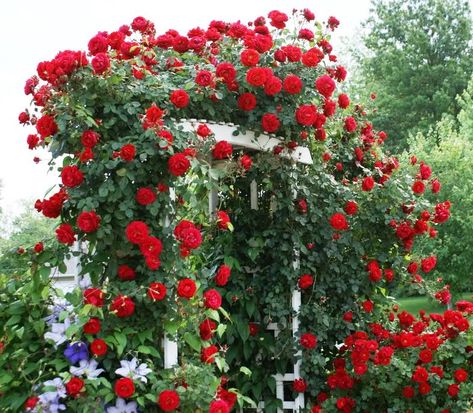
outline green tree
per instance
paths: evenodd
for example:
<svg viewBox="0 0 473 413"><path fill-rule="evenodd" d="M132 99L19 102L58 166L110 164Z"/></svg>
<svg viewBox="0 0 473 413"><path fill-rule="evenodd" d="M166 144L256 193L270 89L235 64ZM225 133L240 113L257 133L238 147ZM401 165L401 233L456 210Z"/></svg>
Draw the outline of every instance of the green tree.
<svg viewBox="0 0 473 413"><path fill-rule="evenodd" d="M56 226L56 220L47 219L30 208L26 207L24 211L10 222L4 225L3 233L0 237L0 274L20 274L29 271L29 254L19 254L17 249L22 248L27 252L33 249L36 243L43 242L45 249L50 247L55 241L52 240L54 232L53 228Z"/></svg>
<svg viewBox="0 0 473 413"><path fill-rule="evenodd" d="M446 113L457 116L459 108L454 98L465 89L469 79L473 62L471 13L468 1L462 0L373 0L369 18L363 24L362 46L354 52L358 67L358 73L354 82L354 88L360 94L366 94L373 91L377 94L376 105L379 109L373 119L377 128L385 130L390 137L387 142L387 146L394 151L405 149L407 145L407 138L410 133L425 132Z"/></svg>
<svg viewBox="0 0 473 413"><path fill-rule="evenodd" d="M431 167L442 184L442 188L440 192L441 198L450 200L452 207L452 217L443 227L437 238L435 243L429 245L438 257L438 270L451 285L453 291L471 291L473 287L472 271L473 253L472 247L473 239L473 142L471 138L473 134L473 77L463 94L456 99L460 109L457 119L450 116L446 116L425 134L420 133L409 141L411 154L416 154L419 161L423 161ZM432 145L432 139L438 136L442 137L438 145Z"/></svg>

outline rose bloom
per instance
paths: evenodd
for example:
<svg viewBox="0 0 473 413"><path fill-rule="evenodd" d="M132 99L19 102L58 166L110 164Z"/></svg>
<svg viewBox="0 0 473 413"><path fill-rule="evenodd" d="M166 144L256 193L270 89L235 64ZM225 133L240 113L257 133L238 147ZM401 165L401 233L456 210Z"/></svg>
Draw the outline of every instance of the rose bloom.
<svg viewBox="0 0 473 413"><path fill-rule="evenodd" d="M316 89L320 94L326 98L330 98L335 90L336 86L335 82L334 81L330 76L327 75L323 75L316 79L315 85Z"/></svg>
<svg viewBox="0 0 473 413"><path fill-rule="evenodd" d="M212 74L210 71L206 70L202 70L197 73L195 80L196 84L200 86L205 87L211 85L212 81Z"/></svg>
<svg viewBox="0 0 473 413"><path fill-rule="evenodd" d="M180 403L180 399L178 393L173 390L165 390L160 393L158 397L157 403L162 411L167 412L172 412L178 408Z"/></svg>
<svg viewBox="0 0 473 413"><path fill-rule="evenodd" d="M301 80L298 76L291 74L290 74L284 79L283 84L283 89L286 93L291 94L299 94L302 90L302 88L303 84Z"/></svg>
<svg viewBox="0 0 473 413"><path fill-rule="evenodd" d="M177 293L179 297L189 299L193 297L195 293L197 288L195 283L192 279L186 278L184 278L178 282L177 291Z"/></svg>
<svg viewBox="0 0 473 413"><path fill-rule="evenodd" d="M365 191L370 191L373 189L374 185L374 179L370 176L368 176L364 178L362 182L362 190Z"/></svg>
<svg viewBox="0 0 473 413"><path fill-rule="evenodd" d="M240 158L239 162L242 167L247 171L251 168L253 162L251 156L245 154Z"/></svg>
<svg viewBox="0 0 473 413"><path fill-rule="evenodd" d="M211 339L213 336L213 331L217 328L217 324L213 321L209 319L205 319L200 325L199 327L200 335L201 339L206 341Z"/></svg>
<svg viewBox="0 0 473 413"><path fill-rule="evenodd" d="M218 348L214 345L211 345L207 347L203 347L201 351L201 361L205 363L210 364L214 362L215 360L215 356L218 352Z"/></svg>
<svg viewBox="0 0 473 413"><path fill-rule="evenodd" d="M344 127L346 131L350 133L355 131L357 127L357 125L356 120L352 117L346 117L345 120Z"/></svg>
<svg viewBox="0 0 473 413"><path fill-rule="evenodd" d="M229 83L233 81L235 78L236 74L236 70L232 63L227 62L223 62L219 64L218 64L216 68L216 75L218 78L222 78L225 82Z"/></svg>
<svg viewBox="0 0 473 413"><path fill-rule="evenodd" d="M84 147L88 148L92 148L99 142L100 136L97 132L91 130L87 130L82 133L81 138L81 142Z"/></svg>
<svg viewBox="0 0 473 413"><path fill-rule="evenodd" d="M39 242L35 244L34 249L35 253L39 254L39 253L43 252L44 248L44 244L41 242Z"/></svg>
<svg viewBox="0 0 473 413"><path fill-rule="evenodd" d="M31 397L30 397L25 401L24 408L28 410L29 409L33 409L37 404L39 400L39 397L35 396Z"/></svg>
<svg viewBox="0 0 473 413"><path fill-rule="evenodd" d="M308 274L304 274L300 276L298 283L298 285L300 289L306 289L312 286L314 282L314 279L312 275Z"/></svg>
<svg viewBox="0 0 473 413"><path fill-rule="evenodd" d="M425 184L421 181L415 181L413 185L412 184L412 189L415 194L422 194L425 190Z"/></svg>
<svg viewBox="0 0 473 413"><path fill-rule="evenodd" d="M125 318L130 316L134 313L135 305L130 297L122 295L118 295L112 302L110 307L110 311L116 314L120 318Z"/></svg>
<svg viewBox="0 0 473 413"><path fill-rule="evenodd" d="M339 107L343 109L347 108L350 104L350 100L348 96L348 95L341 93L338 97L338 103Z"/></svg>
<svg viewBox="0 0 473 413"><path fill-rule="evenodd" d="M225 265L221 265L217 271L215 278L215 283L219 286L224 286L227 284L231 274L231 269L229 266Z"/></svg>
<svg viewBox="0 0 473 413"><path fill-rule="evenodd" d="M299 379L295 379L293 383L293 390L296 392L300 393L304 393L307 389L307 384L304 379L300 378Z"/></svg>
<svg viewBox="0 0 473 413"><path fill-rule="evenodd" d="M210 128L205 124L199 124L198 128L197 126L197 131L196 131L199 136L203 138L208 137L212 132Z"/></svg>
<svg viewBox="0 0 473 413"><path fill-rule="evenodd" d="M96 356L102 356L106 354L108 349L108 347L105 341L101 339L95 339L90 345L90 352Z"/></svg>
<svg viewBox="0 0 473 413"><path fill-rule="evenodd" d="M341 213L335 213L331 216L330 221L330 225L331 225L333 229L340 231L347 230L349 226L347 221L345 215Z"/></svg>
<svg viewBox="0 0 473 413"><path fill-rule="evenodd" d="M132 379L128 378L129 377L125 377L119 379L115 382L114 389L116 395L121 398L127 398L131 397L134 393L135 391L135 387Z"/></svg>
<svg viewBox="0 0 473 413"><path fill-rule="evenodd" d="M229 228L229 224L231 223L230 217L228 215L225 211L217 211L216 216L217 214L217 225L219 229L226 230Z"/></svg>
<svg viewBox="0 0 473 413"><path fill-rule="evenodd" d="M85 385L84 381L81 379L77 377L72 377L66 384L65 382L66 393L72 397L73 398L74 398L78 397L80 393L83 389Z"/></svg>
<svg viewBox="0 0 473 413"><path fill-rule="evenodd" d="M110 60L109 56L105 53L98 53L98 54L94 56L91 62L91 65L93 69L94 73L99 75L105 73L110 67Z"/></svg>
<svg viewBox="0 0 473 413"><path fill-rule="evenodd" d="M141 221L132 221L126 228L125 233L128 240L129 241L134 244L140 244L148 237L149 229L145 223Z"/></svg>
<svg viewBox="0 0 473 413"><path fill-rule="evenodd" d="M135 198L138 204L145 206L146 205L152 204L157 198L155 191L149 188L139 188L135 196Z"/></svg>
<svg viewBox="0 0 473 413"><path fill-rule="evenodd" d="M122 147L119 152L119 155L123 160L128 162L133 160L136 154L136 149L134 145L132 144L127 144L123 146Z"/></svg>
<svg viewBox="0 0 473 413"><path fill-rule="evenodd" d="M458 368L454 373L454 377L456 382L459 383L465 382L468 378L468 375L467 371L461 368Z"/></svg>
<svg viewBox="0 0 473 413"><path fill-rule="evenodd" d="M221 160L226 159L230 157L233 151L233 148L231 144L224 140L223 140L216 143L212 151L213 158L217 160Z"/></svg>
<svg viewBox="0 0 473 413"><path fill-rule="evenodd" d="M154 301L162 301L165 297L167 293L167 289L165 285L161 283L157 282L154 282L149 285L147 292L148 297Z"/></svg>
<svg viewBox="0 0 473 413"><path fill-rule="evenodd" d="M256 50L252 49L246 49L242 51L240 55L240 59L243 65L249 67L256 66L256 65L259 61L260 55Z"/></svg>
<svg viewBox="0 0 473 413"><path fill-rule="evenodd" d="M345 204L344 208L344 212L345 211L347 215L354 215L357 213L358 207L357 203L354 201L349 201Z"/></svg>
<svg viewBox="0 0 473 413"><path fill-rule="evenodd" d="M262 116L261 122L262 128L265 132L272 133L276 132L279 129L280 125L280 121L278 117L274 114L270 113L267 113Z"/></svg>
<svg viewBox="0 0 473 413"><path fill-rule="evenodd" d="M76 240L75 233L71 225L67 224L61 224L56 230L56 237L59 242L63 244L70 245L72 245L75 241Z"/></svg>
<svg viewBox="0 0 473 413"><path fill-rule="evenodd" d="M123 264L125 265L120 265L118 268L117 274L120 279L124 281L133 280L136 278L136 274L135 270L127 265Z"/></svg>
<svg viewBox="0 0 473 413"><path fill-rule="evenodd" d="M72 188L79 186L83 182L84 178L83 174L76 165L72 166L66 166L62 169L61 174L61 178L63 185L67 187Z"/></svg>
<svg viewBox="0 0 473 413"><path fill-rule="evenodd" d="M458 394L460 390L459 385L455 383L456 384L452 384L448 387L447 391L450 397L456 397Z"/></svg>
<svg viewBox="0 0 473 413"><path fill-rule="evenodd" d="M183 90L176 90L171 93L170 98L171 103L177 108L184 108L189 105L190 100L189 96L187 92Z"/></svg>
<svg viewBox="0 0 473 413"><path fill-rule="evenodd" d="M257 101L256 97L253 93L247 92L248 93L244 93L238 97L237 103L239 108L244 111L252 111L256 106Z"/></svg>
<svg viewBox="0 0 473 413"><path fill-rule="evenodd" d="M210 403L209 408L209 413L230 413L230 409L229 406L226 401L219 399L218 400L214 400Z"/></svg>
<svg viewBox="0 0 473 413"><path fill-rule="evenodd" d="M246 79L247 81L251 86L258 87L264 86L264 85L267 81L269 77L269 73L267 69L268 68L257 67L253 67L248 70L246 75Z"/></svg>
<svg viewBox="0 0 473 413"><path fill-rule="evenodd" d="M89 304L98 307L102 307L104 303L104 292L99 289L95 288L88 288L90 289L86 289L83 293L84 300L84 304Z"/></svg>
<svg viewBox="0 0 473 413"><path fill-rule="evenodd" d="M317 337L314 335L310 333L306 333L302 334L299 341L300 341L301 346L307 349L313 349L316 347L317 343Z"/></svg>
<svg viewBox="0 0 473 413"><path fill-rule="evenodd" d="M175 176L181 176L185 174L189 169L191 165L188 159L185 154L181 153L176 153L169 158L168 163L168 169L171 174Z"/></svg>
<svg viewBox="0 0 473 413"><path fill-rule="evenodd" d="M421 260L421 266L422 270L424 273L428 273L433 270L436 266L437 260L436 256L430 256L432 257L425 258Z"/></svg>
<svg viewBox="0 0 473 413"><path fill-rule="evenodd" d="M92 318L91 318L84 324L83 329L84 334L96 334L100 332L101 328L101 324L99 319L95 317L94 317Z"/></svg>
<svg viewBox="0 0 473 413"><path fill-rule="evenodd" d="M216 310L221 307L222 302L222 298L220 294L217 290L213 289L211 289L203 293L204 303L205 307Z"/></svg>
<svg viewBox="0 0 473 413"><path fill-rule="evenodd" d="M313 125L317 118L317 109L315 105L302 105L297 108L295 113L295 117L298 123L304 126L309 126Z"/></svg>
<svg viewBox="0 0 473 413"><path fill-rule="evenodd" d="M39 134L43 139L55 134L58 130L58 127L53 117L49 115L44 115L40 118L39 118L36 124L36 129Z"/></svg>
<svg viewBox="0 0 473 413"><path fill-rule="evenodd" d="M101 219L93 210L89 212L85 211L80 213L77 219L76 223L79 229L87 233L95 232L99 228Z"/></svg>

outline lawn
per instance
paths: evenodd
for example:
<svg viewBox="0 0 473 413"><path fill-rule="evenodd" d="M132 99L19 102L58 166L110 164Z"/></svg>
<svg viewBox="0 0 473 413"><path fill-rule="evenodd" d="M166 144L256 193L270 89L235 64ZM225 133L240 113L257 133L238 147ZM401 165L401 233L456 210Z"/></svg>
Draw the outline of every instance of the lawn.
<svg viewBox="0 0 473 413"><path fill-rule="evenodd" d="M447 307L442 305L436 301L428 297L422 296L417 297L409 297L396 299L399 305L401 311L404 310L409 312L413 314L418 314L419 310L423 309L428 313L443 312ZM463 293L458 299L452 300L453 302L464 299L471 300L472 298L472 293Z"/></svg>

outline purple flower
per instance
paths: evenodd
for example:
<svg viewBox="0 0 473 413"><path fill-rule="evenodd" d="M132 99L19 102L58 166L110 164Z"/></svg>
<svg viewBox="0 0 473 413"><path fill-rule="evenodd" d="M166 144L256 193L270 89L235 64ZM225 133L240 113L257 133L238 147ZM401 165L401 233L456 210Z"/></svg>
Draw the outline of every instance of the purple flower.
<svg viewBox="0 0 473 413"><path fill-rule="evenodd" d="M67 345L67 347L64 352L64 355L68 360L71 364L76 364L82 360L88 360L88 348L85 343L78 341L80 342L75 342Z"/></svg>

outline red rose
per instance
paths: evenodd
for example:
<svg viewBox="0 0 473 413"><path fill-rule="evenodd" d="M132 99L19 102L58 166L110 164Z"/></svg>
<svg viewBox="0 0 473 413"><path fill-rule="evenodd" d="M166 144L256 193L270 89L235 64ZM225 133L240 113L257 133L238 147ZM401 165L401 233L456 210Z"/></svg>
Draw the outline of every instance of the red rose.
<svg viewBox="0 0 473 413"><path fill-rule="evenodd" d="M218 64L216 68L216 74L218 78L223 78L226 83L230 83L234 81L236 74L236 70L232 63L227 62L223 62L219 64Z"/></svg>
<svg viewBox="0 0 473 413"><path fill-rule="evenodd" d="M438 193L440 190L441 189L441 185L437 178L431 181L431 189L432 193Z"/></svg>
<svg viewBox="0 0 473 413"><path fill-rule="evenodd" d="M330 76L326 75L323 75L316 79L315 86L316 88L319 93L326 98L330 98L335 90L336 86L336 85L334 81Z"/></svg>
<svg viewBox="0 0 473 413"><path fill-rule="evenodd" d="M167 289L165 285L161 283L157 282L154 282L149 285L147 292L148 297L154 301L162 301L165 297L167 293Z"/></svg>
<svg viewBox="0 0 473 413"><path fill-rule="evenodd" d="M352 117L351 116L346 118L345 119L344 127L346 131L350 133L355 131L357 127L357 125L356 120Z"/></svg>
<svg viewBox="0 0 473 413"><path fill-rule="evenodd" d="M77 166L66 166L62 169L61 174L61 179L64 186L71 188L78 186L83 182L84 178L83 174L79 169Z"/></svg>
<svg viewBox="0 0 473 413"><path fill-rule="evenodd" d="M306 391L307 387L307 383L301 378L297 379L295 379L293 383L293 389L294 391L299 393L303 393Z"/></svg>
<svg viewBox="0 0 473 413"><path fill-rule="evenodd" d="M219 286L224 286L227 284L231 274L231 269L229 266L225 265L221 265L218 270L215 277L215 283Z"/></svg>
<svg viewBox="0 0 473 413"><path fill-rule="evenodd" d="M255 96L254 94L247 92L249 93L244 93L238 97L237 104L240 109L245 111L249 111L253 110L256 106L257 101Z"/></svg>
<svg viewBox="0 0 473 413"><path fill-rule="evenodd" d="M100 332L101 328L101 324L99 319L94 317L95 318L91 318L84 324L83 328L83 332L86 334L96 334Z"/></svg>
<svg viewBox="0 0 473 413"><path fill-rule="evenodd" d="M177 293L179 297L189 299L193 297L195 293L197 288L195 283L192 279L186 278L181 280L180 280L177 287Z"/></svg>
<svg viewBox="0 0 473 413"><path fill-rule="evenodd" d="M184 153L177 153L169 158L168 163L168 169L171 174L175 176L181 176L185 174L189 170L190 166L190 162Z"/></svg>
<svg viewBox="0 0 473 413"><path fill-rule="evenodd" d="M205 307L216 310L221 307L222 302L222 298L220 294L217 290L213 289L211 289L203 293L204 303Z"/></svg>
<svg viewBox="0 0 473 413"><path fill-rule="evenodd" d="M241 61L244 66L250 67L255 66L257 65L259 61L260 55L256 50L252 49L246 49L241 52L240 57Z"/></svg>
<svg viewBox="0 0 473 413"><path fill-rule="evenodd" d="M108 349L107 345L105 341L101 339L95 339L90 345L90 349L91 353L98 357L106 354Z"/></svg>
<svg viewBox="0 0 473 413"><path fill-rule="evenodd" d="M107 51L108 47L108 40L106 36L100 33L95 36L89 40L88 44L88 48L91 55L95 55L99 53L103 53Z"/></svg>
<svg viewBox="0 0 473 413"><path fill-rule="evenodd" d="M302 105L297 108L295 113L295 117L298 123L305 126L309 126L313 125L317 118L317 109L315 105Z"/></svg>
<svg viewBox="0 0 473 413"><path fill-rule="evenodd" d="M274 133L279 129L280 125L280 121L278 117L274 114L270 113L267 113L262 116L261 124L264 131L270 133Z"/></svg>
<svg viewBox="0 0 473 413"><path fill-rule="evenodd" d="M99 228L101 219L93 210L89 212L85 211L80 213L77 219L76 223L79 229L87 233L95 232Z"/></svg>
<svg viewBox="0 0 473 413"><path fill-rule="evenodd" d="M334 213L330 219L330 225L331 225L333 229L340 231L347 230L348 228L348 223L344 214L340 213Z"/></svg>
<svg viewBox="0 0 473 413"><path fill-rule="evenodd" d="M246 76L246 80L251 86L258 87L264 86L267 81L269 77L269 73L267 69L268 68L257 67L253 67L248 70Z"/></svg>
<svg viewBox="0 0 473 413"><path fill-rule="evenodd" d="M303 54L301 60L303 65L309 67L314 67L318 65L323 59L324 55L323 51L317 48L312 48Z"/></svg>
<svg viewBox="0 0 473 413"><path fill-rule="evenodd" d="M303 333L300 338L300 342L301 346L307 349L313 349L316 347L317 343L317 337L314 335L310 333Z"/></svg>
<svg viewBox="0 0 473 413"><path fill-rule="evenodd" d="M458 384L452 384L448 387L447 391L450 397L456 397L458 394L460 390L460 388Z"/></svg>
<svg viewBox="0 0 473 413"><path fill-rule="evenodd" d="M171 93L170 98L171 103L173 103L175 107L180 108L184 108L188 105L190 100L189 96L187 92L183 90L176 90Z"/></svg>
<svg viewBox="0 0 473 413"><path fill-rule="evenodd" d="M283 84L283 88L286 93L291 94L298 94L301 92L302 88L303 85L301 80L298 76L291 74L290 74L284 79Z"/></svg>
<svg viewBox="0 0 473 413"><path fill-rule="evenodd" d="M343 109L347 108L350 104L350 100L348 96L348 95L341 93L338 98L338 103L339 107Z"/></svg>
<svg viewBox="0 0 473 413"><path fill-rule="evenodd" d="M279 29L281 29L285 28L285 24L288 20L288 16L286 14L276 10L275 10L268 13L268 17L271 21L270 22L271 25Z"/></svg>
<svg viewBox="0 0 473 413"><path fill-rule="evenodd" d="M135 244L139 244L143 242L148 236L149 230L148 226L142 221L132 221L127 227L125 233L127 238L131 243Z"/></svg>
<svg viewBox="0 0 473 413"><path fill-rule="evenodd" d="M248 324L249 332L250 336L256 336L259 332L259 325L257 323L251 322Z"/></svg>
<svg viewBox="0 0 473 413"><path fill-rule="evenodd" d="M123 318L131 316L134 312L135 308L135 305L131 298L127 297L128 296L118 295L112 302L110 307L110 311L116 314L119 318Z"/></svg>
<svg viewBox="0 0 473 413"><path fill-rule="evenodd" d="M226 230L229 228L229 224L231 223L230 217L228 215L225 211L217 211L216 216L217 214L217 225L219 229Z"/></svg>
<svg viewBox="0 0 473 413"><path fill-rule="evenodd" d="M362 182L362 190L365 191L370 191L373 189L374 185L374 179L370 176L366 177L365 177Z"/></svg>
<svg viewBox="0 0 473 413"><path fill-rule="evenodd" d="M139 16L135 18L134 19L131 25L132 29L136 31L140 31L142 32L146 30L150 22L143 17Z"/></svg>
<svg viewBox="0 0 473 413"><path fill-rule="evenodd" d="M223 139L222 141L217 142L212 151L213 158L217 160L222 160L228 158L232 155L233 149L232 145Z"/></svg>
<svg viewBox="0 0 473 413"><path fill-rule="evenodd" d="M153 103L146 111L143 127L146 129L152 127L158 126L162 124L162 119L164 112L163 110L159 108Z"/></svg>
<svg viewBox="0 0 473 413"><path fill-rule="evenodd" d="M353 313L352 311L348 311L346 312L345 312L343 316L343 320L347 322L352 322L353 318Z"/></svg>
<svg viewBox="0 0 473 413"><path fill-rule="evenodd" d="M230 408L227 402L224 400L218 399L220 400L214 400L210 403L209 408L209 413L230 413Z"/></svg>
<svg viewBox="0 0 473 413"><path fill-rule="evenodd" d="M201 361L205 363L212 364L215 360L215 356L218 352L218 348L214 345L210 345L210 346L202 348L201 353Z"/></svg>
<svg viewBox="0 0 473 413"><path fill-rule="evenodd" d="M175 391L171 390L163 390L159 395L157 402L160 408L165 412L170 412L175 410L179 407L180 401L179 395Z"/></svg>
<svg viewBox="0 0 473 413"><path fill-rule="evenodd" d="M410 398L414 397L415 393L415 391L413 387L411 386L405 386L402 390L403 397L406 398Z"/></svg>
<svg viewBox="0 0 473 413"><path fill-rule="evenodd" d="M126 281L130 280L134 280L136 278L136 274L135 270L127 265L120 265L118 268L117 274L120 279Z"/></svg>
<svg viewBox="0 0 473 413"><path fill-rule="evenodd" d="M144 206L147 205L152 204L157 198L155 191L149 188L139 188L136 194L135 198L138 203L139 204Z"/></svg>
<svg viewBox="0 0 473 413"><path fill-rule="evenodd" d="M358 207L357 203L354 201L349 201L345 204L344 208L344 212L345 211L347 215L354 215L357 213Z"/></svg>
<svg viewBox="0 0 473 413"><path fill-rule="evenodd" d="M420 168L419 167L421 179L426 180L430 178L432 172L430 167L427 165L423 163L421 163Z"/></svg>
<svg viewBox="0 0 473 413"><path fill-rule="evenodd" d="M34 252L38 254L42 252L43 252L44 248L44 244L41 242L39 242L35 244L34 248Z"/></svg>
<svg viewBox="0 0 473 413"><path fill-rule="evenodd" d="M412 375L412 380L418 383L422 383L427 381L429 376L427 370L423 367L418 365Z"/></svg>
<svg viewBox="0 0 473 413"><path fill-rule="evenodd" d="M201 245L202 241L202 236L200 232L197 228L193 227L185 229L182 232L182 239L181 239L183 247L190 249L195 249L199 247Z"/></svg>
<svg viewBox="0 0 473 413"><path fill-rule="evenodd" d="M24 408L28 410L28 409L32 409L35 408L39 400L39 397L35 396L32 396L27 399L24 404Z"/></svg>
<svg viewBox="0 0 473 413"><path fill-rule="evenodd" d="M148 268L153 271L157 270L161 266L161 262L159 258L160 257L148 255L150 256L145 256L145 262Z"/></svg>
<svg viewBox="0 0 473 413"><path fill-rule="evenodd" d="M75 241L76 240L75 233L71 225L67 224L61 224L56 230L56 236L58 240L60 243L68 245L72 245Z"/></svg>
<svg viewBox="0 0 473 413"><path fill-rule="evenodd" d="M437 261L437 260L436 256L433 256L426 258L421 261L421 266L422 270L424 273L428 273L434 269L436 265Z"/></svg>
<svg viewBox="0 0 473 413"><path fill-rule="evenodd" d="M38 144L40 140L38 136L36 135L30 134L29 136L28 134L27 140L28 148L31 150L35 149Z"/></svg>
<svg viewBox="0 0 473 413"><path fill-rule="evenodd" d="M296 204L297 206L298 212L302 214L306 214L308 210L308 208L307 201L304 199L299 199Z"/></svg>
<svg viewBox="0 0 473 413"><path fill-rule="evenodd" d="M210 71L206 70L202 70L197 73L195 80L196 84L200 86L204 87L208 86L212 84L212 74Z"/></svg>
<svg viewBox="0 0 473 413"><path fill-rule="evenodd" d="M91 65L93 69L94 73L99 75L102 74L107 71L110 67L110 60L109 56L105 53L97 53L93 58L91 62Z"/></svg>
<svg viewBox="0 0 473 413"><path fill-rule="evenodd" d="M82 133L81 138L81 142L83 146L88 148L92 148L99 142L100 136L97 132L91 130L87 130Z"/></svg>
<svg viewBox="0 0 473 413"><path fill-rule="evenodd" d="M30 121L30 116L25 112L21 112L19 115L18 119L20 123L21 124L25 124Z"/></svg>
<svg viewBox="0 0 473 413"><path fill-rule="evenodd" d="M135 391L135 387L132 379L131 379L127 377L126 377L118 379L115 383L114 388L115 394L119 397L123 398L127 398L131 397L134 393Z"/></svg>
<svg viewBox="0 0 473 413"><path fill-rule="evenodd" d="M298 282L299 288L304 289L306 289L312 286L314 282L314 279L312 275L308 274L304 274L302 275L301 275Z"/></svg>
<svg viewBox="0 0 473 413"><path fill-rule="evenodd" d="M239 162L242 167L247 171L251 168L253 162L251 156L245 154L240 158Z"/></svg>
<svg viewBox="0 0 473 413"><path fill-rule="evenodd" d="M267 81L265 84L264 89L265 94L270 96L274 96L280 92L282 88L282 84L281 80L277 77L275 76L271 76Z"/></svg>
<svg viewBox="0 0 473 413"><path fill-rule="evenodd" d="M199 136L204 138L209 136L212 132L210 128L205 124L199 124L198 128L197 129L197 133Z"/></svg>
<svg viewBox="0 0 473 413"><path fill-rule="evenodd" d="M80 393L84 387L84 381L81 379L77 377L72 377L66 384L65 382L66 393L72 397L72 398L76 398Z"/></svg>
<svg viewBox="0 0 473 413"><path fill-rule="evenodd" d="M412 189L415 194L422 194L425 190L425 184L421 181L415 181L413 185L412 184Z"/></svg>
<svg viewBox="0 0 473 413"><path fill-rule="evenodd" d="M288 60L291 62L298 62L301 60L302 56L302 52L300 48L296 46L288 45L287 46L283 46L282 49L286 55Z"/></svg>
<svg viewBox="0 0 473 413"><path fill-rule="evenodd" d="M217 324L213 321L209 319L205 319L200 325L199 327L200 335L201 339L206 341L211 339L213 336L213 331L217 329Z"/></svg>
<svg viewBox="0 0 473 413"><path fill-rule="evenodd" d="M89 304L98 307L102 307L104 303L104 292L99 289L95 288L88 288L90 289L86 289L83 293L84 300L84 304Z"/></svg>
<svg viewBox="0 0 473 413"><path fill-rule="evenodd" d="M374 307L374 303L368 299L363 302L362 303L363 310L368 313L371 313L373 311Z"/></svg>
<svg viewBox="0 0 473 413"><path fill-rule="evenodd" d="M39 134L43 139L53 135L58 131L58 127L53 117L49 115L43 115L42 117L38 119L36 125L36 129Z"/></svg>
<svg viewBox="0 0 473 413"><path fill-rule="evenodd" d="M136 149L134 145L132 144L125 144L120 150L119 155L123 160L128 162L133 160L136 154Z"/></svg>
<svg viewBox="0 0 473 413"><path fill-rule="evenodd" d="M454 378L456 382L460 383L464 382L468 379L468 375L467 371L461 368L458 368L454 373Z"/></svg>

